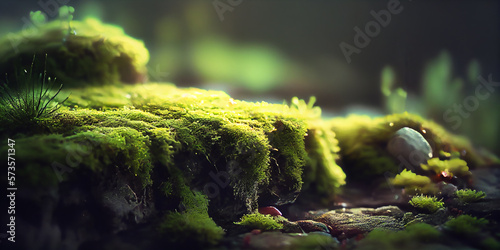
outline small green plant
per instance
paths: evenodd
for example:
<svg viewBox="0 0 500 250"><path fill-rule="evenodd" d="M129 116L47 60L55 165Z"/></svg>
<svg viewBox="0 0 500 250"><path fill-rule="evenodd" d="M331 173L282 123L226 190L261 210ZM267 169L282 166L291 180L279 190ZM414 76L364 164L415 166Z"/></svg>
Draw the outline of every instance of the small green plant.
<svg viewBox="0 0 500 250"><path fill-rule="evenodd" d="M487 219L481 218L473 217L469 215L461 215L451 220L450 220L444 224L445 228L454 232L458 234L469 235L477 233L489 223Z"/></svg>
<svg viewBox="0 0 500 250"><path fill-rule="evenodd" d="M305 100L294 97L291 99L290 108L291 109L296 111L303 115L308 117L311 118L320 118L321 116L321 108L317 106L313 106L316 101L316 97L315 96L311 96L308 103L305 102ZM283 104L286 105L286 102Z"/></svg>
<svg viewBox="0 0 500 250"><path fill-rule="evenodd" d="M444 202L443 202L435 197L430 197L421 195L419 196L414 196L409 202L409 204L418 209L431 213L435 213L439 209L444 207Z"/></svg>
<svg viewBox="0 0 500 250"><path fill-rule="evenodd" d="M0 105L2 108L2 112L6 119L18 125L27 125L35 123L41 118L44 118L58 110L61 104L67 100L68 96L60 103L55 102L55 98L62 89L63 85L62 83L53 95L52 92L55 88L55 79L48 78L45 67L42 73L37 74L33 72L35 61L35 55L28 71L25 69L20 72L15 72L16 87L9 87L8 80L0 86Z"/></svg>
<svg viewBox="0 0 500 250"><path fill-rule="evenodd" d="M466 203L470 203L478 201L486 197L486 195L483 191L479 191L468 189L464 189L462 190L457 190L456 193L457 196L461 202Z"/></svg>
<svg viewBox="0 0 500 250"><path fill-rule="evenodd" d="M255 214L249 214L245 215L242 217L240 222L235 222L235 224L251 227L252 229L271 230L278 230L283 228L283 225L279 223L271 216L266 214L266 215L258 213L253 213Z"/></svg>

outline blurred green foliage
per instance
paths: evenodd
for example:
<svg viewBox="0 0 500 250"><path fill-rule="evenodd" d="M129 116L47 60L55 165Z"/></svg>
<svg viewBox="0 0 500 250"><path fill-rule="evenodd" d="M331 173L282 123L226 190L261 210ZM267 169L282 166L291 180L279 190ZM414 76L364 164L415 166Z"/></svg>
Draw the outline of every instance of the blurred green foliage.
<svg viewBox="0 0 500 250"><path fill-rule="evenodd" d="M500 120L500 113L494 108L500 106L500 99L496 97L496 93L491 93L485 100L478 100L478 109L468 110L463 107L467 99L476 95L476 88L479 83L478 79L479 75L486 79L488 74L482 74L480 63L476 60L471 60L465 70L458 73L454 71L452 56L444 50L426 64L423 70L421 80L421 89L419 94L411 93L407 96L404 90L396 86L397 73L389 66L384 67L381 72L381 91L385 100L385 108L387 113L399 113L405 111L418 114L427 118L432 119L448 128L456 128L455 133L465 135L471 138L474 143L485 147L498 153L499 143L497 139L500 135L498 127ZM449 112L460 121L446 119L445 112ZM456 105L460 105L465 115L460 114L456 109Z"/></svg>

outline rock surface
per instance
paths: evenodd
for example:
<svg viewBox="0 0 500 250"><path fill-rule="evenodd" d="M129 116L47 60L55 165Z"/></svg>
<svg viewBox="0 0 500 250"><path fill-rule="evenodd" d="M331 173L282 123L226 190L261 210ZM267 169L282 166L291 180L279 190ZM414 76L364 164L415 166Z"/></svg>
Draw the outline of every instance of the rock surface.
<svg viewBox="0 0 500 250"><path fill-rule="evenodd" d="M403 229L405 226L393 217L378 215L372 216L364 214L339 213L332 211L322 215L314 220L324 223L324 224L328 226L332 236L342 238L349 238L372 231L376 228L385 229L394 231Z"/></svg>

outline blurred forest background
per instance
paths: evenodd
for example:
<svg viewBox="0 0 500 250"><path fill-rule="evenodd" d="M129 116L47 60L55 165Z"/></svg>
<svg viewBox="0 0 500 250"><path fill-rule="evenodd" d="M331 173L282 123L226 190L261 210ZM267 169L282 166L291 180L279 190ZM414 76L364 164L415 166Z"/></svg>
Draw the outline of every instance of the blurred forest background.
<svg viewBox="0 0 500 250"><path fill-rule="evenodd" d="M1 0L0 5L0 34L4 35L23 28L29 18L29 11L44 10L51 2L75 6L75 20L91 16L122 27L130 36L143 40L150 52L149 81L171 82L184 87L188 86L224 90L235 98L253 101L262 100L281 103L295 96L306 99L314 95L325 116L342 115L354 112L375 115L404 111L416 112L441 124L456 134L466 134L476 143L500 155L500 86L495 87L491 95L480 100L475 96L479 75L487 80L490 75L494 82L500 82L499 66L500 54L500 3L496 1L444 1L400 0L401 13L391 15L390 21L371 38L369 44L350 56L352 62L348 63L340 47L341 42L354 45L355 27L365 30L367 23L376 20L371 13L388 9L389 0L324 1L316 0L180 0L172 1L142 0L111 0L107 1L87 0ZM466 115L454 109L455 105L467 106Z"/></svg>

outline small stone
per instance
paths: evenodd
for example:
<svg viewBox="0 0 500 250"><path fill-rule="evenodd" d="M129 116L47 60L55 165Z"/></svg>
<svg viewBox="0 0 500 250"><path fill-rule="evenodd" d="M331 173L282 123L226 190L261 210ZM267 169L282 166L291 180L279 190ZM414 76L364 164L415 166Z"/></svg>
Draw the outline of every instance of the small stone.
<svg viewBox="0 0 500 250"><path fill-rule="evenodd" d="M456 186L450 183L447 183L443 181L443 182L438 183L437 186L440 191L439 192L439 197L449 197L453 196L458 189Z"/></svg>
<svg viewBox="0 0 500 250"><path fill-rule="evenodd" d="M413 129L408 127L404 127L395 132L388 142L387 149L389 153L399 161L405 160L414 167L419 168L420 164L424 163L433 156L431 147L427 141L420 133Z"/></svg>

